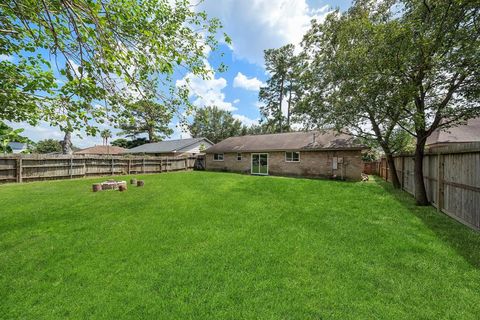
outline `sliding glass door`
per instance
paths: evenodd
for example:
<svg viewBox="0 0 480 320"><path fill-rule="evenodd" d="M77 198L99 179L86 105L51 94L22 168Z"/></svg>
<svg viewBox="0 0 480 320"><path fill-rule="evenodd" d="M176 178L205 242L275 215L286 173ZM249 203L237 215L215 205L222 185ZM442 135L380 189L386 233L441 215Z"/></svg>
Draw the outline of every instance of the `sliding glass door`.
<svg viewBox="0 0 480 320"><path fill-rule="evenodd" d="M251 174L264 175L268 175L268 154L266 153L253 153L251 156Z"/></svg>

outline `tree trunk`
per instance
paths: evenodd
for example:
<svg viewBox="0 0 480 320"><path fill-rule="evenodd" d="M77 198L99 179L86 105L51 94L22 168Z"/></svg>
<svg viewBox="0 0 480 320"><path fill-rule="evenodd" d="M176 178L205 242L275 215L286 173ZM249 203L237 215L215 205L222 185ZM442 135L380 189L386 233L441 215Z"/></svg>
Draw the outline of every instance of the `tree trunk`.
<svg viewBox="0 0 480 320"><path fill-rule="evenodd" d="M389 170L389 171L391 174L391 178L393 187L396 189L402 188L397 174L394 158L390 151L389 153L386 153L386 157Z"/></svg>
<svg viewBox="0 0 480 320"><path fill-rule="evenodd" d="M392 184L395 189L399 189L401 186L398 177L392 152L390 146L390 137L389 133L385 138L382 133L378 124L372 114L370 114L370 122L375 133L377 141L386 155L388 167L391 174Z"/></svg>
<svg viewBox="0 0 480 320"><path fill-rule="evenodd" d="M70 131L66 131L62 143L62 153L65 154L72 154L72 148L71 137L71 133Z"/></svg>
<svg viewBox="0 0 480 320"><path fill-rule="evenodd" d="M415 195L417 205L421 206L425 206L429 204L428 198L427 197L425 185L423 177L423 164L424 152L426 137L420 136L420 134L417 138L416 149L415 147L414 170Z"/></svg>
<svg viewBox="0 0 480 320"><path fill-rule="evenodd" d="M154 142L155 136L153 128L148 128L148 132L149 142Z"/></svg>
<svg viewBox="0 0 480 320"><path fill-rule="evenodd" d="M291 105L292 91L292 87L290 84L289 95L287 111L287 125L289 132L290 130L290 111Z"/></svg>
<svg viewBox="0 0 480 320"><path fill-rule="evenodd" d="M284 76L282 76L280 86L280 90L279 107L279 115L280 133L284 132L283 131L282 118L283 117L282 106L283 97L284 85Z"/></svg>

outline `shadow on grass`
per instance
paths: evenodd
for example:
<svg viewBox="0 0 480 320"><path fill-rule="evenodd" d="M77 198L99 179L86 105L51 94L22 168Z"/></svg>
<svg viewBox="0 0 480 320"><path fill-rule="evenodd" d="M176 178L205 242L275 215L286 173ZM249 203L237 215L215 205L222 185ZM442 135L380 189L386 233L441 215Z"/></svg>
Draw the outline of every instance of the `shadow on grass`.
<svg viewBox="0 0 480 320"><path fill-rule="evenodd" d="M480 269L480 233L473 230L452 218L430 206L426 207L417 206L413 197L405 191L394 189L391 184L386 182L379 177L374 177L374 181L390 194L413 214L422 220L424 224L436 234L439 238L457 251L467 261L476 268Z"/></svg>

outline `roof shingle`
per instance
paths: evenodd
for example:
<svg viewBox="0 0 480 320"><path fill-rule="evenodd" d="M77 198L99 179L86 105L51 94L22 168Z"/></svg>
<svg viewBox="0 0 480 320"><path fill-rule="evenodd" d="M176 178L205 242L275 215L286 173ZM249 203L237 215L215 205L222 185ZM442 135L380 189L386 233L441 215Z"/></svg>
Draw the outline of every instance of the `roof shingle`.
<svg viewBox="0 0 480 320"><path fill-rule="evenodd" d="M89 154L108 155L121 154L125 151L128 149L126 149L121 147L113 146L95 146L76 151L74 154Z"/></svg>
<svg viewBox="0 0 480 320"><path fill-rule="evenodd" d="M206 150L207 153L230 152L249 152L272 151L297 150L313 151L316 150L349 150L353 149L358 150L365 149L366 147L356 142L353 136L335 133L331 131L320 132L316 131L310 132L294 132L273 134L257 135L251 135L232 137L226 139Z"/></svg>
<svg viewBox="0 0 480 320"><path fill-rule="evenodd" d="M131 149L127 149L125 153L167 153L181 150L205 139L208 143L208 140L204 138L189 138L187 139L182 139L162 141L158 142L145 144Z"/></svg>
<svg viewBox="0 0 480 320"><path fill-rule="evenodd" d="M479 117L468 120L466 124L460 125L458 126L440 130L435 130L427 139L426 145L429 146L438 144L449 143L479 142L480 142L480 117Z"/></svg>

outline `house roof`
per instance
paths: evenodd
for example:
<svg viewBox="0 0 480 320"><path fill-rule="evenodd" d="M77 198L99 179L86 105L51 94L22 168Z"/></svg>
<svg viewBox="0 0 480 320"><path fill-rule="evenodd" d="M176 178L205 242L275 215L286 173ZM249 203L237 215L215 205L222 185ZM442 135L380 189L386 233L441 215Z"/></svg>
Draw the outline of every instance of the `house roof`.
<svg viewBox="0 0 480 320"><path fill-rule="evenodd" d="M121 147L113 146L95 146L76 151L74 154L96 154L103 155L122 154L126 149Z"/></svg>
<svg viewBox="0 0 480 320"><path fill-rule="evenodd" d="M152 143L144 144L134 148L126 150L125 153L165 153L181 151L182 150L199 142L204 141L210 144L214 144L205 138L187 138L189 139L184 139L170 140Z"/></svg>
<svg viewBox="0 0 480 320"><path fill-rule="evenodd" d="M207 153L230 152L249 152L272 151L299 150L309 151L322 150L361 150L367 148L356 142L353 136L335 133L331 131L320 132L316 131L310 132L294 132L274 134L258 135L251 135L232 137L226 139L206 150Z"/></svg>
<svg viewBox="0 0 480 320"><path fill-rule="evenodd" d="M8 145L12 150L23 150L26 146L26 144L25 143L17 142L9 142Z"/></svg>
<svg viewBox="0 0 480 320"><path fill-rule="evenodd" d="M480 117L471 119L465 124L453 127L447 129L435 130L427 139L426 145L428 146L449 143L480 142Z"/></svg>

